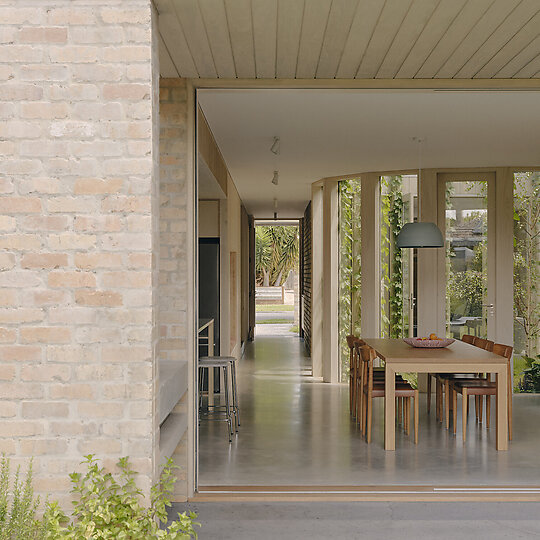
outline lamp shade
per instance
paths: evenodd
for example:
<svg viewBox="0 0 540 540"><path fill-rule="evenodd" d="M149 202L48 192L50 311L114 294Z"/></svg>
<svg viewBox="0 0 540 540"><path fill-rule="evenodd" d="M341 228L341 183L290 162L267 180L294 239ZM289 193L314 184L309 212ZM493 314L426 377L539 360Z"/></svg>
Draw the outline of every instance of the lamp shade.
<svg viewBox="0 0 540 540"><path fill-rule="evenodd" d="M435 223L429 222L416 222L412 223L406 223L402 228L397 239L397 248L426 248L443 247L444 243L442 233Z"/></svg>

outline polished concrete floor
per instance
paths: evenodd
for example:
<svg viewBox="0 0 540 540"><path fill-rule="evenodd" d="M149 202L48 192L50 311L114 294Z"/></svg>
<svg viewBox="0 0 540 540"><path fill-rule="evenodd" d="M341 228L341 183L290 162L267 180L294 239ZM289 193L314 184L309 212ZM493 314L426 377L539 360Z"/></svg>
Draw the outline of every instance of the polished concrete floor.
<svg viewBox="0 0 540 540"><path fill-rule="evenodd" d="M199 485L313 485L485 485L489 486L540 485L540 395L522 395L514 397L514 437L508 452L496 452L495 447L495 428L489 430L475 423L474 413L469 417L467 442L463 445L459 423L456 437L435 421L433 413L428 417L424 401L420 408L420 443L416 446L399 427L396 431L396 452L386 452L383 448L382 399L375 400L373 442L366 444L348 411L348 386L325 384L311 377L310 362L305 354L302 342L293 334L289 336L259 336L248 346L239 364L239 382L241 421L239 433L229 445L224 423L202 421L200 428L199 461Z"/></svg>
<svg viewBox="0 0 540 540"><path fill-rule="evenodd" d="M540 538L540 503L534 503L330 503L205 503L175 504L171 510L171 517L182 511L191 510L196 512L201 526L198 530L200 540L214 539L225 540L304 540L327 540L331 538L347 540L387 540L391 539L410 540L485 540L500 540L535 539Z"/></svg>

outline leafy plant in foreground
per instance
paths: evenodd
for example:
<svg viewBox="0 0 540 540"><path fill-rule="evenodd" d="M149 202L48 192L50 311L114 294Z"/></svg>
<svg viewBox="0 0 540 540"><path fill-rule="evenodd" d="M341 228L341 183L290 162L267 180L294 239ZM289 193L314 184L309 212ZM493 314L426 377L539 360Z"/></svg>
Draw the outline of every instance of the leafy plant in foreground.
<svg viewBox="0 0 540 540"><path fill-rule="evenodd" d="M10 460L4 456L0 460L0 540L14 540L18 539L31 540L46 538L46 522L36 518L37 509L40 503L39 497L34 497L32 482L33 475L32 462L30 462L25 478L21 479L20 466L16 470L13 482L11 485Z"/></svg>
<svg viewBox="0 0 540 540"><path fill-rule="evenodd" d="M119 480L99 466L93 455L87 455L84 459L88 469L86 474L74 473L70 475L73 486L72 492L78 496L74 502L73 521L67 525L68 519L56 504L49 504L45 517L48 525L48 539L70 539L81 540L89 538L119 540L152 539L175 540L185 540L198 537L194 528L196 515L192 512L179 514L176 520L169 524L165 530L159 525L167 523L167 508L171 506L170 499L176 479L173 474L174 464L169 459L158 483L152 488L150 504L148 508L140 504L143 496L135 481L136 473L131 468L127 457L121 458L118 464L120 471Z"/></svg>

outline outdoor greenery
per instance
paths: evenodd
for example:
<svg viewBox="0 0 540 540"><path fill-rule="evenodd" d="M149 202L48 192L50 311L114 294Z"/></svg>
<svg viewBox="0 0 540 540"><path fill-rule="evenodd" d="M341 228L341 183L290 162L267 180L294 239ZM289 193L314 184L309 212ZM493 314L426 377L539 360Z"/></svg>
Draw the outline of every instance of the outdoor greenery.
<svg viewBox="0 0 540 540"><path fill-rule="evenodd" d="M540 329L540 173L527 172L514 174L514 299L515 331L515 367L519 364L526 366L523 371L515 369L516 381L516 389L525 392L540 392L540 386ZM524 362L516 362L518 355L522 356Z"/></svg>
<svg viewBox="0 0 540 540"><path fill-rule="evenodd" d="M403 267L402 250L395 247L403 222L402 176L382 176L381 181L381 242L380 246L381 260L381 337L399 338L404 336L403 313Z"/></svg>
<svg viewBox="0 0 540 540"><path fill-rule="evenodd" d="M161 527L168 521L167 508L171 506L170 499L176 479L173 473L174 467L172 460L168 461L157 484L152 487L150 506L145 508L142 503L142 493L135 483L136 472L131 469L128 458L121 458L118 464L120 472L117 478L100 467L93 455L87 455L84 462L88 468L86 474L74 473L70 475L73 486L72 491L76 496L72 518L68 518L56 502L46 502L43 516L38 518L39 498L34 496L32 484L32 465L31 461L24 481L20 477L20 467L16 471L13 483L10 478L10 460L2 456L0 463L0 540L60 540L65 539L82 540L86 539L135 540L145 539L184 540L197 537L194 527L196 515L192 512L179 514L166 528Z"/></svg>
<svg viewBox="0 0 540 540"><path fill-rule="evenodd" d="M340 255L339 266L339 336L341 363L341 381L347 381L349 376L349 351L346 340L348 334L360 335L361 315L360 311L361 277L360 269L361 265L361 224L360 215L361 193L361 181L356 179L350 179L339 182L339 251Z"/></svg>
<svg viewBox="0 0 540 540"><path fill-rule="evenodd" d="M294 311L294 305L290 304L256 304L256 312L285 312Z"/></svg>
<svg viewBox="0 0 540 540"><path fill-rule="evenodd" d="M255 261L256 283L261 286L281 286L288 276L289 271L297 267L299 254L299 236L298 227L294 226L257 226L255 230Z"/></svg>

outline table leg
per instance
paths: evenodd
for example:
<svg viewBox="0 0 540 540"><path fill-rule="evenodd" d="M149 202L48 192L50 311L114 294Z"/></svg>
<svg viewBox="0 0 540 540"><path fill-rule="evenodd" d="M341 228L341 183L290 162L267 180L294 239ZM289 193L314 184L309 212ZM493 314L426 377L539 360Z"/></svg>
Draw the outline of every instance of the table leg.
<svg viewBox="0 0 540 540"><path fill-rule="evenodd" d="M497 391L497 405L496 409L497 413L496 444L496 448L501 451L508 450L508 397L507 392L508 378L506 366L496 375Z"/></svg>
<svg viewBox="0 0 540 540"><path fill-rule="evenodd" d="M213 407L214 403L214 368L208 368L208 405ZM214 323L213 321L208 324L208 356L214 356Z"/></svg>
<svg viewBox="0 0 540 540"><path fill-rule="evenodd" d="M385 367L385 450L395 450L395 372L391 367L389 362L387 360Z"/></svg>

